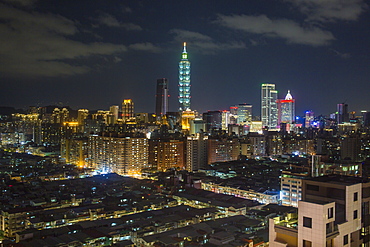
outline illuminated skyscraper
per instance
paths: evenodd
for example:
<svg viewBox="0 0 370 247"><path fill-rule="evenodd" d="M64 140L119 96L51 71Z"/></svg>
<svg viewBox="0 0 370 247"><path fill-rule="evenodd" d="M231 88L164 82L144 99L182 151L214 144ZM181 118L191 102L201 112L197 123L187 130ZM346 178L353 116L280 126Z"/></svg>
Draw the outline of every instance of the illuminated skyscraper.
<svg viewBox="0 0 370 247"><path fill-rule="evenodd" d="M122 116L123 122L126 122L134 120L135 116L134 115L134 101L133 103L132 99L124 99L123 103L122 104Z"/></svg>
<svg viewBox="0 0 370 247"><path fill-rule="evenodd" d="M222 113L222 122L221 126L222 130L228 130L228 127L230 123L231 125L230 117L231 119L231 115L230 111L226 110L223 110Z"/></svg>
<svg viewBox="0 0 370 247"><path fill-rule="evenodd" d="M206 125L206 130L210 132L213 130L211 129L222 129L222 112L220 111L210 111L203 113L203 120L205 121Z"/></svg>
<svg viewBox="0 0 370 247"><path fill-rule="evenodd" d="M69 117L70 113L68 109L66 108L61 108L63 109L57 108L56 107L53 111L52 118L52 122L54 123L58 123L62 124L67 121L69 121Z"/></svg>
<svg viewBox="0 0 370 247"><path fill-rule="evenodd" d="M307 128L311 127L312 122L313 124L314 118L314 112L312 111L306 111L305 114L305 128Z"/></svg>
<svg viewBox="0 0 370 247"><path fill-rule="evenodd" d="M251 104L247 104L243 103L245 104L240 104L236 106L237 108L237 123L241 125L250 124L252 120L252 106Z"/></svg>
<svg viewBox="0 0 370 247"><path fill-rule="evenodd" d="M118 118L119 114L119 106L115 105L114 105L110 107L110 112L112 116L113 124L115 124Z"/></svg>
<svg viewBox="0 0 370 247"><path fill-rule="evenodd" d="M262 124L263 126L267 126L271 129L276 129L277 127L278 122L277 105L276 101L277 99L277 95L278 91L276 90L275 89L275 84L262 84L261 101L261 116Z"/></svg>
<svg viewBox="0 0 370 247"><path fill-rule="evenodd" d="M88 163L91 168L102 171L115 172L121 175L127 175L140 174L142 169L148 168L148 139L145 137L137 137L123 136L122 137L90 135L88 142Z"/></svg>
<svg viewBox="0 0 370 247"><path fill-rule="evenodd" d="M349 115L348 108L348 104L342 103L341 104L337 104L337 113L336 111L337 123L340 124L345 122L349 122Z"/></svg>
<svg viewBox="0 0 370 247"><path fill-rule="evenodd" d="M184 111L188 109L190 109L190 97L191 99L190 92L190 62L188 59L188 55L186 49L186 42L184 42L184 44L181 61L179 63L179 111Z"/></svg>
<svg viewBox="0 0 370 247"><path fill-rule="evenodd" d="M279 99L277 100L278 112L278 125L280 125L280 123L286 123L290 124L294 122L295 120L295 99L293 99L289 89L288 92L285 98L286 99Z"/></svg>
<svg viewBox="0 0 370 247"><path fill-rule="evenodd" d="M89 113L89 110L85 109L79 109L78 112L78 116L77 120L79 125L82 126L83 126L84 122L84 120L88 117Z"/></svg>
<svg viewBox="0 0 370 247"><path fill-rule="evenodd" d="M370 127L370 112L366 111L363 110L362 112L361 110L362 118L363 125L368 127L369 125Z"/></svg>
<svg viewBox="0 0 370 247"><path fill-rule="evenodd" d="M156 106L155 113L157 117L161 117L167 113L168 111L168 96L169 98L168 91L168 80L165 78L160 78L162 79L157 79L156 98Z"/></svg>

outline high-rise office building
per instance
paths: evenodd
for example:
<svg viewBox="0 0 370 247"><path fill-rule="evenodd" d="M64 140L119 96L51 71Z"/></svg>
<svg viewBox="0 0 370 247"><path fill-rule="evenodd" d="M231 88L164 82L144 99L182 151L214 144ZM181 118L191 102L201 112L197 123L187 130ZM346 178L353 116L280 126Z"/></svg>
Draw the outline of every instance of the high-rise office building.
<svg viewBox="0 0 370 247"><path fill-rule="evenodd" d="M349 122L349 115L348 108L348 104L342 103L341 104L337 104L337 113L336 111L337 123L340 124L345 122Z"/></svg>
<svg viewBox="0 0 370 247"><path fill-rule="evenodd" d="M290 124L294 122L295 120L295 100L290 93L290 90L288 90L288 92L285 98L286 99L279 99L277 100L278 116L278 124L280 127L280 123L286 123Z"/></svg>
<svg viewBox="0 0 370 247"><path fill-rule="evenodd" d="M111 120L112 124L115 124L117 122L119 114L119 106L115 105L114 105L110 107Z"/></svg>
<svg viewBox="0 0 370 247"><path fill-rule="evenodd" d="M88 117L89 113L89 110L85 109L79 109L78 111L78 115L77 120L79 125L82 126L84 125L84 120Z"/></svg>
<svg viewBox="0 0 370 247"><path fill-rule="evenodd" d="M123 122L126 122L133 121L135 117L134 112L134 101L133 103L132 99L124 99L123 103L122 104L122 116Z"/></svg>
<svg viewBox="0 0 370 247"><path fill-rule="evenodd" d="M206 125L206 130L210 132L211 132L212 129L222 129L222 112L220 111L210 111L203 113L203 120L205 121Z"/></svg>
<svg viewBox="0 0 370 247"><path fill-rule="evenodd" d="M168 80L165 78L160 78L162 79L157 79L156 96L156 104L155 113L157 117L161 117L165 115L168 111L168 97L169 99L168 90Z"/></svg>
<svg viewBox="0 0 370 247"><path fill-rule="evenodd" d="M231 119L231 115L230 111L224 110L222 112L222 125L221 123L222 130L228 130L228 127L230 123L231 125L230 117Z"/></svg>
<svg viewBox="0 0 370 247"><path fill-rule="evenodd" d="M237 120L238 116L237 117L238 111L238 107L236 106L230 106L230 124L237 124Z"/></svg>
<svg viewBox="0 0 370 247"><path fill-rule="evenodd" d="M277 102L277 95L278 91L275 88L275 84L270 84L264 83L263 85L262 83L261 100L261 118L263 126L267 126L271 129L276 129L277 127L278 122L277 105L276 100Z"/></svg>
<svg viewBox="0 0 370 247"><path fill-rule="evenodd" d="M237 123L243 125L247 124L249 125L251 123L252 119L252 106L253 105L244 103L245 104L239 104L235 107L237 107Z"/></svg>
<svg viewBox="0 0 370 247"><path fill-rule="evenodd" d="M312 122L313 124L314 118L314 112L312 111L306 111L305 114L305 128L307 128L311 127Z"/></svg>
<svg viewBox="0 0 370 247"><path fill-rule="evenodd" d="M190 121L190 127L189 134L191 135L195 135L195 134L204 132L206 129L206 124L204 120L199 118L197 118L195 119Z"/></svg>
<svg viewBox="0 0 370 247"><path fill-rule="evenodd" d="M188 59L188 55L186 49L186 42L184 42L184 43L181 62L180 60L179 65L179 111L184 111L188 109L191 109L190 106L190 62Z"/></svg>
<svg viewBox="0 0 370 247"><path fill-rule="evenodd" d="M362 118L362 122L363 126L367 126L366 127L370 126L370 112L365 110L362 110L361 112Z"/></svg>
<svg viewBox="0 0 370 247"><path fill-rule="evenodd" d="M349 137L345 137L341 138L341 143L340 147L341 157L342 160L351 160L357 162L363 161L364 159L361 155L361 140L358 136L351 137L347 136Z"/></svg>

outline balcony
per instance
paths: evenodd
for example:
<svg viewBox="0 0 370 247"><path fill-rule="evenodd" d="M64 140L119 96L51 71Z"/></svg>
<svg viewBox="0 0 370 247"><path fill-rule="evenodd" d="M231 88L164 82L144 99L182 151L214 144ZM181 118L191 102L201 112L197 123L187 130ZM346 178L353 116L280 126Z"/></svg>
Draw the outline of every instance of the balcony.
<svg viewBox="0 0 370 247"><path fill-rule="evenodd" d="M297 228L293 228L282 225L278 224L280 225L275 225L275 232L278 233L279 233L290 236L297 238L298 238L298 230Z"/></svg>
<svg viewBox="0 0 370 247"><path fill-rule="evenodd" d="M328 239L332 239L338 236L339 234L338 226L336 225L328 227L326 229L326 237L327 241Z"/></svg>

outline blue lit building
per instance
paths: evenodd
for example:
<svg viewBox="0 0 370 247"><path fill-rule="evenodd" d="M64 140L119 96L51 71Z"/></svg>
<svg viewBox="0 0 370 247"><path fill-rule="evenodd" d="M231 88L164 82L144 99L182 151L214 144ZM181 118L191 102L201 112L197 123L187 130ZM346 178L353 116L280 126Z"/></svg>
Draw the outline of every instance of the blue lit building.
<svg viewBox="0 0 370 247"><path fill-rule="evenodd" d="M184 42L184 44L181 61L179 63L179 110L180 112L185 111L190 108L190 97L191 99L190 92L190 62L188 59L188 55L186 49L186 42Z"/></svg>

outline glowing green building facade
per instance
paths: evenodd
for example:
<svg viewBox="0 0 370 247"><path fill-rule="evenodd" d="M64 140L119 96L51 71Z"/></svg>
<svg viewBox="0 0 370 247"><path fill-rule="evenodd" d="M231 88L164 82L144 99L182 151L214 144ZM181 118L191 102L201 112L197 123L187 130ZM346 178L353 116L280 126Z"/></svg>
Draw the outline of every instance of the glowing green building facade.
<svg viewBox="0 0 370 247"><path fill-rule="evenodd" d="M184 44L181 61L179 63L179 110L180 112L185 111L190 108L190 97L191 99L190 92L190 62L188 59L188 55L186 49L186 42L184 42Z"/></svg>

